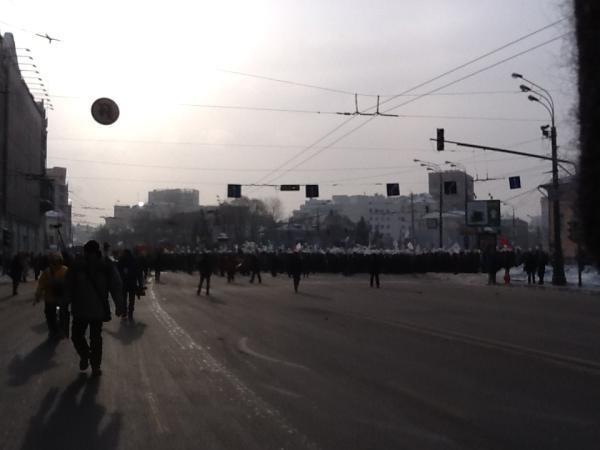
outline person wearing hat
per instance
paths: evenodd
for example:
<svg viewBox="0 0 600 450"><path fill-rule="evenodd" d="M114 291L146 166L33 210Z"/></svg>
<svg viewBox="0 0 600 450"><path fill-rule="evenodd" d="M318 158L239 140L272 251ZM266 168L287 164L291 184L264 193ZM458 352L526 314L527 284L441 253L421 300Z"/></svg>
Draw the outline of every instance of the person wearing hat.
<svg viewBox="0 0 600 450"><path fill-rule="evenodd" d="M114 265L108 263L103 259L98 242L91 240L84 245L83 257L74 262L67 272L67 297L72 306L73 323L71 339L80 358L79 370L84 371L91 365L93 377L101 375L102 350L102 323L112 320L108 296L109 292L115 304L115 314L121 317L125 315L125 310L122 292L122 282ZM86 332L89 327L89 344L86 338Z"/></svg>
<svg viewBox="0 0 600 450"><path fill-rule="evenodd" d="M69 315L68 306L65 300L65 283L67 268L63 263L63 258L60 252L55 252L48 255L48 261L49 267L44 270L39 278L35 294L35 303L38 303L43 296L45 306L44 311L49 332L49 338L56 338L69 337ZM59 311L57 324L57 307Z"/></svg>

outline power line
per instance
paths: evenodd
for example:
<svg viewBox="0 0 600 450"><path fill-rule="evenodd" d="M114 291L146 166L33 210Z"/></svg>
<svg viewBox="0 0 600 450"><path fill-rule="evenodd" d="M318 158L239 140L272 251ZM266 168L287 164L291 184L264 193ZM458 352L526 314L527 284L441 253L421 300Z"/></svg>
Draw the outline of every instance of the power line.
<svg viewBox="0 0 600 450"><path fill-rule="evenodd" d="M215 167L211 168L203 167L175 166L133 163L122 162L102 160L96 160L72 158L56 156L52 156L48 159L62 160L74 162L131 167L150 168L176 170L215 172L269 172L273 168L256 168L252 169L246 168L227 168ZM380 166L378 167L339 167L328 169L303 169L298 172L328 172L351 171L378 170L396 168L407 168L412 166Z"/></svg>
<svg viewBox="0 0 600 450"><path fill-rule="evenodd" d="M440 90L481 73L522 55L569 35L566 32L565 34L558 36L532 47L478 70L430 91L433 92ZM283 176L288 172L295 169L301 165L307 162L329 148L330 147L326 146L290 168L284 171L278 176L271 181L277 180ZM376 117L374 116L368 118L365 122L348 131L331 143L332 146L366 125ZM413 102L429 94L424 94L419 97L414 98L403 103L390 108L384 111L384 114Z"/></svg>
<svg viewBox="0 0 600 450"><path fill-rule="evenodd" d="M543 31L552 27L566 20L565 17L541 28L522 36L480 56L470 60L422 83L419 84L397 95L383 101L382 105L396 98L414 91L424 86L440 79L479 61ZM313 144L307 147L286 161L276 170L272 173L276 173L282 167L287 165L344 126L352 120L356 116L351 117L339 125L319 139ZM364 126L374 118L372 117L365 122L346 133L340 138L334 141L333 145L350 134L356 131ZM430 92L428 94L441 90L454 83L451 83L443 87ZM309 158L310 159L328 148L327 146L325 149L319 151ZM299 164L303 164L309 159L305 159ZM422 95L413 99L413 101L422 97ZM260 180L262 181L269 177L264 177ZM297 164L292 170L298 166Z"/></svg>
<svg viewBox="0 0 600 450"><path fill-rule="evenodd" d="M238 71L223 69L215 69L222 72L247 77L266 80L286 84L315 89L348 95L353 95L358 94L362 96L375 97L378 95L376 94L353 92L346 90L320 86L312 84L288 80ZM467 62L431 80L420 85L419 87L441 78L447 75L487 57L504 49L555 26L568 19L564 17L545 26L518 38L506 44ZM394 94L386 101L390 101L396 98L407 94L416 88L398 94Z"/></svg>

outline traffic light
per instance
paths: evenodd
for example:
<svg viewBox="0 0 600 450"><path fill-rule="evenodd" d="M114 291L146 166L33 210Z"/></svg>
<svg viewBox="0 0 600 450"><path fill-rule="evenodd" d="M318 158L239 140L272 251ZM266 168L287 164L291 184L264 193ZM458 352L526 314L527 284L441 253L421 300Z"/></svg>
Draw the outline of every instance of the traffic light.
<svg viewBox="0 0 600 450"><path fill-rule="evenodd" d="M438 128L437 131L437 151L443 151L444 149L444 129L442 128Z"/></svg>
<svg viewBox="0 0 600 450"><path fill-rule="evenodd" d="M398 196L400 195L399 184L397 183L387 183L386 186L387 196L389 197L394 196Z"/></svg>
<svg viewBox="0 0 600 450"><path fill-rule="evenodd" d="M228 184L227 189L227 197L230 198L240 198L241 196L241 185L237 184Z"/></svg>
<svg viewBox="0 0 600 450"><path fill-rule="evenodd" d="M317 185L306 185L305 190L306 194L306 198L315 198L319 197L319 186Z"/></svg>

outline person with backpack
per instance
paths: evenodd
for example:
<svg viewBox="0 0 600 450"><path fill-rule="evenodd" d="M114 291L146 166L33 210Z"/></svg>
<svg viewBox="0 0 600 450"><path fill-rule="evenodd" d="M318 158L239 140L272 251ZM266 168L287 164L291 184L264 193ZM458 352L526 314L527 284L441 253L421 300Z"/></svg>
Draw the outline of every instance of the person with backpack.
<svg viewBox="0 0 600 450"><path fill-rule="evenodd" d="M122 293L122 282L114 265L103 260L98 242L91 240L84 245L83 256L74 262L67 272L66 283L67 301L71 304L73 317L71 339L80 358L79 369L84 372L91 364L93 377L101 375L102 349L102 324L111 320L111 312L108 297L109 292L115 304L115 314L120 317L125 317L125 308ZM86 338L86 332L89 327L89 344Z"/></svg>
<svg viewBox="0 0 600 450"><path fill-rule="evenodd" d="M66 302L66 278L67 268L63 263L63 258L61 254L57 252L49 254L48 259L49 267L44 270L39 278L35 294L35 304L39 303L40 299L44 299L45 306L44 311L48 327L49 339L69 337L69 324L70 316L68 306ZM57 319L57 308L58 310L58 322Z"/></svg>
<svg viewBox="0 0 600 450"><path fill-rule="evenodd" d="M144 285L142 272L130 249L125 249L118 261L117 266L120 277L122 282L124 302L127 303L127 319L131 324L134 321L133 314L135 307L135 303L136 295L142 291Z"/></svg>

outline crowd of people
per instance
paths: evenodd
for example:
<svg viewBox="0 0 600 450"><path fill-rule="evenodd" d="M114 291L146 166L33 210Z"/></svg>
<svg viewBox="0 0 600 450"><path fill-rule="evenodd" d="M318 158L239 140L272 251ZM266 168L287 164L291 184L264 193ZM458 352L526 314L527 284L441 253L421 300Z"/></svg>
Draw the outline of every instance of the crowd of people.
<svg viewBox="0 0 600 450"><path fill-rule="evenodd" d="M301 279L309 277L313 273L329 273L350 276L357 274L369 274L370 287L380 288L380 273L396 274L436 272L461 273L487 272L489 284L495 284L497 271L504 269L504 282L510 281L510 269L522 265L530 283L543 284L548 255L540 249L525 252L500 250L490 246L483 251L450 252L440 251L421 253L361 250L357 251L304 251L299 247L292 251L204 251L198 254L142 249L111 251L111 246L105 243L102 252L99 244L92 240L83 247L81 253L57 252L37 256L22 254L15 255L5 270L12 279L13 295L18 295L19 283L26 282L30 268L37 283L34 303L42 302L50 339L70 338L80 359L79 367L84 372L91 366L93 376L101 375L102 347L102 324L111 319L109 293L115 305L115 315L126 323L134 323L135 300L144 295L146 282L153 273L155 282L160 284L162 271L199 272L199 281L196 294L200 295L204 287L206 295L210 295L211 277L216 274L233 284L238 276L246 277L249 283L263 283L262 274L269 273L272 277L287 276L291 279L294 292L298 293ZM86 337L89 328L89 342Z"/></svg>

